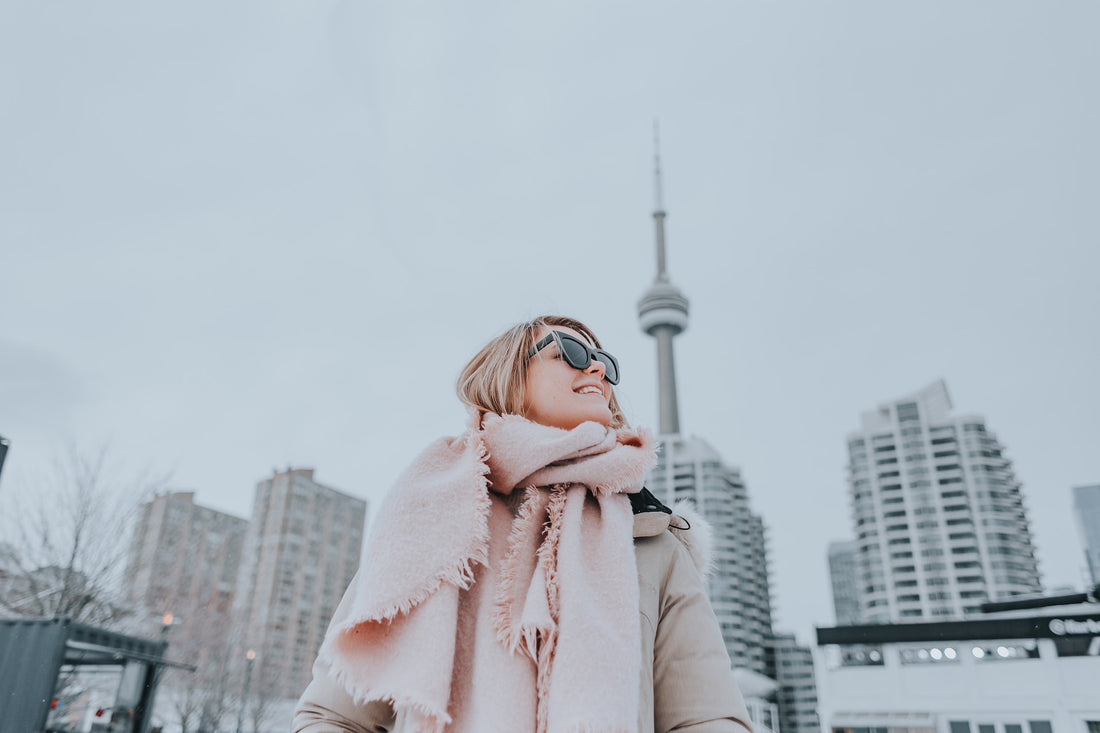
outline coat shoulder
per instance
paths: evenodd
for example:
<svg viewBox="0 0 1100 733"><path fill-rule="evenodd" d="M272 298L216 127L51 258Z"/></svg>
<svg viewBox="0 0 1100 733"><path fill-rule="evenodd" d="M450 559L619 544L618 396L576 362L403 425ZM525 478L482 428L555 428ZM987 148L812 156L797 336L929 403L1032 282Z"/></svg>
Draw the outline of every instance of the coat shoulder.
<svg viewBox="0 0 1100 733"><path fill-rule="evenodd" d="M665 546L668 552L675 550L677 545L686 550L698 572L704 576L709 575L713 565L711 531L710 526L690 502L676 502L672 510L662 507L663 510L636 512L634 516L634 530L633 535L637 545L639 540L650 540L642 544L654 544L652 540L660 537L675 538L679 543L658 542L656 544Z"/></svg>

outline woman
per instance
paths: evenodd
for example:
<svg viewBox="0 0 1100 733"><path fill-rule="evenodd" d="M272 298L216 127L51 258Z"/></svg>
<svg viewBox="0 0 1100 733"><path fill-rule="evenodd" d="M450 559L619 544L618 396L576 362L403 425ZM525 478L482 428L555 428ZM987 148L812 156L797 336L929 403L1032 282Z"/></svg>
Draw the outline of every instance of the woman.
<svg viewBox="0 0 1100 733"><path fill-rule="evenodd" d="M612 391L619 380L618 364L582 322L549 315L516 326L487 344L467 365L458 380L458 396L473 409L467 432L431 444L398 480L375 518L364 561L334 616L295 716L295 731L403 731L552 732L745 731L748 720L703 583L688 524L642 489L643 474L654 464L654 442L647 432L629 428Z"/></svg>

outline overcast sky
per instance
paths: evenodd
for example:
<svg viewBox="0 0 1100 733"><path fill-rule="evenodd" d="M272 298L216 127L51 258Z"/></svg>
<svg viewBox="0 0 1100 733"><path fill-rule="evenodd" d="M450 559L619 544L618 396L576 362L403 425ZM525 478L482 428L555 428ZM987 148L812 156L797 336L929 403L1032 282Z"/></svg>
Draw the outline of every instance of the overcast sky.
<svg viewBox="0 0 1100 733"><path fill-rule="evenodd" d="M744 473L753 506L769 527L777 625L810 642L812 625L833 622L824 551L829 540L849 537L845 439L863 411L945 378L958 412L985 415L1023 480L1046 585L1082 584L1083 556L1070 514L1070 486L1100 481L1100 391L1097 386L1100 321L1099 3L1091 2L564 2L95 2L0 2L0 433L13 442L0 491L2 507L70 440L91 450L102 444L134 470L171 471L173 488L195 490L200 503L247 517L255 484L275 467L313 466L319 481L376 503L405 463L433 438L461 430L464 414L452 392L456 373L477 348L513 322L546 312L569 313L589 322L624 366L619 395L635 423L656 423L655 346L637 327L635 303L654 277L652 126L660 118L671 277L691 300L691 326L676 342L683 429L705 438Z"/></svg>

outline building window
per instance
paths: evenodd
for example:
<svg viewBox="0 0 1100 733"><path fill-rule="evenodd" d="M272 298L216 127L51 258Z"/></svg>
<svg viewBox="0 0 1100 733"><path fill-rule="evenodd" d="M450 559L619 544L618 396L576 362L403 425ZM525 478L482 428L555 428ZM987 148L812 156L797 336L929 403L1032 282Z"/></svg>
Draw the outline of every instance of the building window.
<svg viewBox="0 0 1100 733"><path fill-rule="evenodd" d="M969 721L949 721L949 727L950 733L970 733L971 730Z"/></svg>
<svg viewBox="0 0 1100 733"><path fill-rule="evenodd" d="M1031 733L1052 733L1052 724L1048 721L1028 721L1029 728Z"/></svg>
<svg viewBox="0 0 1100 733"><path fill-rule="evenodd" d="M908 403L898 403L896 407L899 422L904 421L912 421L919 420L919 411L917 403L910 402Z"/></svg>

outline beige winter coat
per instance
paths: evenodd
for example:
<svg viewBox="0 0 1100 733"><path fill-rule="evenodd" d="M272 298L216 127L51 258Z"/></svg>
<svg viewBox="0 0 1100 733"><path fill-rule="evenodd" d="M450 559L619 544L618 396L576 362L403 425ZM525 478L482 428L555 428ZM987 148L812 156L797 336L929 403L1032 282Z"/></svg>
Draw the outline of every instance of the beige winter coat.
<svg viewBox="0 0 1100 733"><path fill-rule="evenodd" d="M670 528L670 515L656 512L635 515L634 533L640 595L640 615L642 642L641 694L638 733L665 733L669 731L689 731L693 733L743 733L751 729L746 707L734 681L718 624L708 601L699 569L705 562L704 551L692 543L693 532ZM357 706L345 690L327 675L327 670L319 661L313 668L314 679L300 698L294 720L295 733L381 733L404 731L400 720L396 720L391 707L383 702Z"/></svg>

